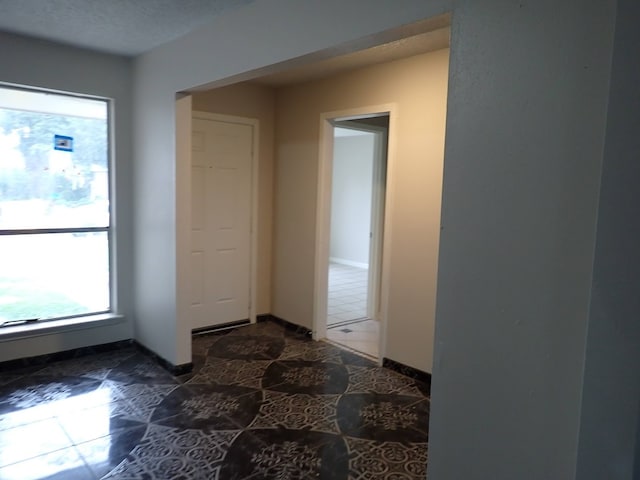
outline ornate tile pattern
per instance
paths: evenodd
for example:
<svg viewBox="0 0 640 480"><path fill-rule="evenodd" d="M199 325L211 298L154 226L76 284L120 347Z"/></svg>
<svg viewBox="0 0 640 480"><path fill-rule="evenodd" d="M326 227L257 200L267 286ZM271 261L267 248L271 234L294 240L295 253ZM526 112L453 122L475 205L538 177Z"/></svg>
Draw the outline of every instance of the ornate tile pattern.
<svg viewBox="0 0 640 480"><path fill-rule="evenodd" d="M169 428L152 425L140 444L134 448L127 458L102 479L175 479L218 478L219 464L224 458L234 438L238 436L238 432L229 431L206 433L198 430Z"/></svg>
<svg viewBox="0 0 640 480"><path fill-rule="evenodd" d="M427 452L427 443L418 443L380 442L351 438L347 437L346 441L351 454L349 462L350 480L389 479L398 480L403 479L426 478Z"/></svg>
<svg viewBox="0 0 640 480"><path fill-rule="evenodd" d="M260 407L259 412L250 428L270 428L303 429L331 433L339 433L336 412L339 395L324 395L288 394L277 392L265 391L263 401Z"/></svg>
<svg viewBox="0 0 640 480"><path fill-rule="evenodd" d="M252 422L259 409L262 398L262 392L258 390L244 387L235 386L201 385L186 385L172 392L155 410L151 419L153 423L170 426L188 428L196 428L204 431L227 430L233 430L245 427Z"/></svg>
<svg viewBox="0 0 640 480"><path fill-rule="evenodd" d="M263 479L283 480L288 479L295 480L347 478L348 462L348 454L345 441L341 436L313 431L281 429L275 430L246 430L234 441L222 466L219 479L228 480Z"/></svg>
<svg viewBox="0 0 640 480"><path fill-rule="evenodd" d="M278 358L282 352L285 343L283 339L273 337L259 336L240 335L221 338L209 349L208 355L220 358L254 360L270 360Z"/></svg>
<svg viewBox="0 0 640 480"><path fill-rule="evenodd" d="M348 365L347 369L349 373L349 384L347 388L347 393L376 393L387 394L391 393L416 396L422 396L421 390L412 379L388 370L352 365Z"/></svg>
<svg viewBox="0 0 640 480"><path fill-rule="evenodd" d="M193 341L194 372L180 377L172 376L140 352L131 349L50 363L25 371L5 371L0 378L0 470L0 479L169 480L243 480L247 479L286 480L329 479L344 480L424 480L426 473L429 409L427 389L416 380L379 367L367 359L328 344L309 340L270 321L215 334L196 336Z"/></svg>
<svg viewBox="0 0 640 480"><path fill-rule="evenodd" d="M172 392L179 386L174 384L166 385L144 384L123 384L116 382L108 382L103 383L112 393L115 398L123 400L123 416L133 419L147 422L158 405Z"/></svg>
<svg viewBox="0 0 640 480"><path fill-rule="evenodd" d="M198 335L193 337L192 344L192 356L206 356L207 352L212 345L220 339L221 339L223 335L210 334L206 335Z"/></svg>
<svg viewBox="0 0 640 480"><path fill-rule="evenodd" d="M291 393L326 394L344 393L348 385L348 374L346 369L343 365L327 362L291 361L285 360L272 362L267 369L262 380L262 385L265 389Z"/></svg>
<svg viewBox="0 0 640 480"><path fill-rule="evenodd" d="M271 362L262 360L255 361L239 360L230 360L210 359L187 383L213 383L223 385L237 385L257 388L261 388L261 381L265 371L269 366Z"/></svg>
<svg viewBox="0 0 640 480"><path fill-rule="evenodd" d="M400 442L405 441L418 442L422 440L426 442L428 438L429 403L427 399L389 394L349 394L341 397L338 403L338 421L341 432L351 437Z"/></svg>
<svg viewBox="0 0 640 480"><path fill-rule="evenodd" d="M295 339L298 341L293 341L287 344L279 358L282 360L301 360L319 362L328 362L341 363L341 349L335 346L325 343L321 343L306 339L301 340Z"/></svg>

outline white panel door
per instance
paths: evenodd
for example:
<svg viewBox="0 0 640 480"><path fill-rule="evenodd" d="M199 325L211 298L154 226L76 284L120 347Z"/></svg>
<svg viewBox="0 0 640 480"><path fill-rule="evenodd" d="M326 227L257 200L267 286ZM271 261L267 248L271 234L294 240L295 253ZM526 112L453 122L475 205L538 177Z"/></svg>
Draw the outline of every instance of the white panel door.
<svg viewBox="0 0 640 480"><path fill-rule="evenodd" d="M191 264L191 298L192 328L197 329L249 318L250 284L251 186L253 126L223 121L194 118L192 144L192 225Z"/></svg>

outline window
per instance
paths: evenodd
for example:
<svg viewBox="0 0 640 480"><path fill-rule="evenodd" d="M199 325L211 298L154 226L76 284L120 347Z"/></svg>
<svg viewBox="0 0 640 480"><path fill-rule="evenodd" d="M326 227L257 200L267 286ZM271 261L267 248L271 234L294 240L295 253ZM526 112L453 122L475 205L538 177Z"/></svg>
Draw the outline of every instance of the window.
<svg viewBox="0 0 640 480"><path fill-rule="evenodd" d="M107 312L110 308L109 244L110 240L109 177L109 104L106 100L0 86L0 327L20 322L52 319Z"/></svg>

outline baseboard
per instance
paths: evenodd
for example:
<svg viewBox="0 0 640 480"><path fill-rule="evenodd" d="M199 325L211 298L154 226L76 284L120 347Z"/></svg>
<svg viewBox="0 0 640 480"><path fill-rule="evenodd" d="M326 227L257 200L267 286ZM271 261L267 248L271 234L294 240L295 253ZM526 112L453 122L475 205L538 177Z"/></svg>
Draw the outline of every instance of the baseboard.
<svg viewBox="0 0 640 480"><path fill-rule="evenodd" d="M183 375L191 372L193 368L193 363L191 362L183 364L176 365L170 362L138 342L134 340L133 343L136 348L140 351L153 359L153 360L170 373L175 376Z"/></svg>
<svg viewBox="0 0 640 480"><path fill-rule="evenodd" d="M431 374L415 368L403 364L385 357L383 359L383 367L387 368L401 374L416 380L420 381L426 385L430 395L431 381Z"/></svg>
<svg viewBox="0 0 640 480"><path fill-rule="evenodd" d="M177 365L171 363L146 347L132 339L97 345L77 348L64 351L0 362L0 372L8 371L23 368L43 366L52 362L67 360L107 352L120 350L132 347L132 346L152 358L160 365L167 370L174 376L182 375L191 371L193 367L192 363Z"/></svg>
<svg viewBox="0 0 640 480"><path fill-rule="evenodd" d="M85 356L128 348L132 346L134 341L130 339L120 341L97 345L77 348L63 351L11 360L0 362L0 372L22 368L43 366L49 363L83 357Z"/></svg>
<svg viewBox="0 0 640 480"><path fill-rule="evenodd" d="M271 321L280 325L291 331L309 338L313 337L312 336L312 330L306 327L293 323L271 314L263 314L257 316L257 322Z"/></svg>
<svg viewBox="0 0 640 480"><path fill-rule="evenodd" d="M270 314L260 314L256 316L256 322L258 323L265 322L271 320L272 315Z"/></svg>
<svg viewBox="0 0 640 480"><path fill-rule="evenodd" d="M170 362L143 345L132 339L78 348L54 353L16 359L0 362L0 373L21 368L34 367L45 365L51 362L66 360L106 352L124 349L133 346L150 357L174 376L179 376L191 372L193 368L193 362L176 365ZM424 383L430 392L431 374L390 359L385 357L382 362L384 367ZM291 331L309 338L312 336L312 330L271 314L262 314L257 316L257 322L271 321L280 325ZM233 328L247 324L249 321L240 321L230 325L226 325L226 328Z"/></svg>
<svg viewBox="0 0 640 480"><path fill-rule="evenodd" d="M369 263L357 262L345 259L334 257L330 257L329 259L330 263L334 263L349 266L365 269L369 268Z"/></svg>
<svg viewBox="0 0 640 480"><path fill-rule="evenodd" d="M241 326L244 326L250 324L250 319L243 319L218 325L200 328L196 329L192 329L192 335L205 335L211 333L216 333L220 331L231 329Z"/></svg>

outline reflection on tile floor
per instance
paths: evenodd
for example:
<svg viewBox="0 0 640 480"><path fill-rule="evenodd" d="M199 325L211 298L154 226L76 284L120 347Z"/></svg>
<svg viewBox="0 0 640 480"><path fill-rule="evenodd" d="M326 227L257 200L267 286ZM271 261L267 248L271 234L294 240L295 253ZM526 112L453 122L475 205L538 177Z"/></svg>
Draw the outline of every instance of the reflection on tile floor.
<svg viewBox="0 0 640 480"><path fill-rule="evenodd" d="M360 356L334 346L300 337L273 323L267 322L217 334L197 337L193 340L194 372L175 378L133 348L55 363L42 367L0 373L0 479L94 480L99 479L216 479L220 480L261 479L425 479L427 456L429 402L424 384L379 367Z"/></svg>

